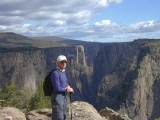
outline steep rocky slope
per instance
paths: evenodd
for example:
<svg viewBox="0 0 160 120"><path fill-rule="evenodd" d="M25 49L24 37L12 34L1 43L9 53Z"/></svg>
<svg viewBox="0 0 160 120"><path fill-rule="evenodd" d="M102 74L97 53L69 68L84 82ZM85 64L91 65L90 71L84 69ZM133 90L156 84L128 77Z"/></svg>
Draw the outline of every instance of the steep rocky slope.
<svg viewBox="0 0 160 120"><path fill-rule="evenodd" d="M95 91L95 98L91 102L97 109L101 109L103 106L107 106L117 111L128 114L131 119L136 120L152 120L159 117L160 113L159 106L159 94L158 96L159 90L160 68L159 70L160 62L160 42L158 41L149 42L141 41L135 41L131 43L115 44L109 44L101 48L95 59L94 64L93 84L92 84Z"/></svg>
<svg viewBox="0 0 160 120"><path fill-rule="evenodd" d="M46 59L44 54L43 51L39 50L35 51L32 51L18 52L0 53L0 87L2 88L8 81L13 80L18 87L27 87L34 91L36 90L38 82L39 83L42 79L43 81L46 71L46 63L45 59Z"/></svg>
<svg viewBox="0 0 160 120"><path fill-rule="evenodd" d="M156 118L160 117L160 104L159 106L160 98L160 94L159 96L160 88L159 89L160 84L160 42L151 42L141 47L141 48L136 60L134 64L135 64L135 68L132 72L130 79L131 82L129 86L130 86L130 88L127 94L125 102L125 106L122 106L120 109L121 113L125 111L129 116L133 118L133 120L152 120L155 118Z"/></svg>

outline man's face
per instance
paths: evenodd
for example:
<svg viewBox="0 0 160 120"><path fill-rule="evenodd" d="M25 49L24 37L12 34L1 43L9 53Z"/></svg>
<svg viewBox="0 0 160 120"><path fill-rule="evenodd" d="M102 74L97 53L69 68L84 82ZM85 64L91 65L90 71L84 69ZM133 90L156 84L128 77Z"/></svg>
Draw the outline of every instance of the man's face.
<svg viewBox="0 0 160 120"><path fill-rule="evenodd" d="M61 61L60 61L57 63L59 68L63 70L64 69L66 68L67 61L65 60Z"/></svg>

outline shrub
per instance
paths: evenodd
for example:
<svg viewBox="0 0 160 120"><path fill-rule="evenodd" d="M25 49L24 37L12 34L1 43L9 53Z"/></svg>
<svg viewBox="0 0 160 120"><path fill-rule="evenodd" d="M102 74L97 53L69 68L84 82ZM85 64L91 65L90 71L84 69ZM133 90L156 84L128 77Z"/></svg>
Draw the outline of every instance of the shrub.
<svg viewBox="0 0 160 120"><path fill-rule="evenodd" d="M14 81L10 81L10 82L6 84L4 88L0 90L0 99L5 100L4 104L3 105L3 106L14 107L18 108L19 109L23 110L27 109L29 100L30 100L31 95L31 91L27 88L18 89L18 87L12 82Z"/></svg>
<svg viewBox="0 0 160 120"><path fill-rule="evenodd" d="M51 108L51 97L46 97L43 92L43 81L41 82L40 83L36 92L34 95L35 96L32 96L29 102L28 111L39 109L46 108Z"/></svg>

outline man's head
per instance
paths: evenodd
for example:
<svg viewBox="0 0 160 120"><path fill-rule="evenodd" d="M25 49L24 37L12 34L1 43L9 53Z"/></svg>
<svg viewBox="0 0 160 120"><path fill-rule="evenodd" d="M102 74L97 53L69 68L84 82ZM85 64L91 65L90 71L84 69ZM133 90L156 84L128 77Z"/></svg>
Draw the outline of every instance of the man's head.
<svg viewBox="0 0 160 120"><path fill-rule="evenodd" d="M62 68L62 70L66 68L67 60L67 58L63 55L59 55L57 58L57 65L61 70Z"/></svg>

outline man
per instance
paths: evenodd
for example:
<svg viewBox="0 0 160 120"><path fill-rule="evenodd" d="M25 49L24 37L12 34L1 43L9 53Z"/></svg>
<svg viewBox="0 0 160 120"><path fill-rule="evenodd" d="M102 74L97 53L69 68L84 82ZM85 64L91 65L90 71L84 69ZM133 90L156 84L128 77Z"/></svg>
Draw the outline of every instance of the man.
<svg viewBox="0 0 160 120"><path fill-rule="evenodd" d="M51 95L52 111L52 120L65 120L66 118L67 103L66 100L66 92L68 92L69 94L69 92L73 93L74 92L72 88L69 86L67 78L65 72L66 65L67 63L67 58L63 55L61 55L57 57L57 65L56 70L53 71L51 75L51 79L52 83L54 89L52 95Z"/></svg>

